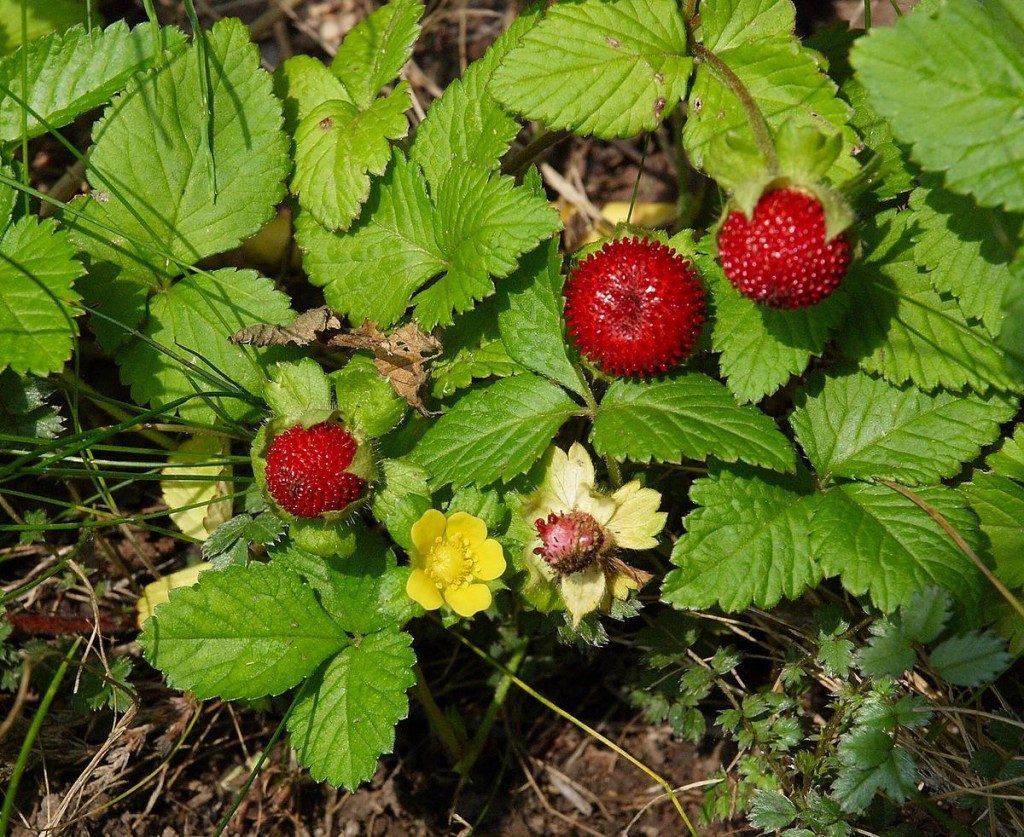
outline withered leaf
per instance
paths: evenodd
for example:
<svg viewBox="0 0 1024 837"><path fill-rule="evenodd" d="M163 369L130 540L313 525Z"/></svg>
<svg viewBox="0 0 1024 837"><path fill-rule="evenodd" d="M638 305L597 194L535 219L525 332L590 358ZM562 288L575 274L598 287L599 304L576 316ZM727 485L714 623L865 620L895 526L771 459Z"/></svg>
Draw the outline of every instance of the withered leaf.
<svg viewBox="0 0 1024 837"><path fill-rule="evenodd" d="M325 306L303 312L290 324L284 326L265 324L257 324L238 331L229 338L232 343L259 346L278 346L287 345L306 346L333 332L340 331L343 327L341 319L329 308Z"/></svg>

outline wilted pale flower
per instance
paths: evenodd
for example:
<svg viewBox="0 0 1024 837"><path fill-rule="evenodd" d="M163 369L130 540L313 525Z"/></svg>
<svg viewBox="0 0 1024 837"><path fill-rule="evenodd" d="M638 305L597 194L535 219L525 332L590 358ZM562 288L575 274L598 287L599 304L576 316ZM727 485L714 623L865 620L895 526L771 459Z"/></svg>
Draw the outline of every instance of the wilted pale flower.
<svg viewBox="0 0 1024 837"><path fill-rule="evenodd" d="M411 528L413 547L410 553L412 569L406 588L408 596L428 610L435 610L445 602L460 616L469 617L488 608L492 600L492 593L484 582L496 579L504 572L506 565L501 545L496 540L488 538L486 524L481 519L463 512L456 512L447 518L441 511L430 509Z"/></svg>
<svg viewBox="0 0 1024 837"><path fill-rule="evenodd" d="M534 575L557 587L575 626L587 614L599 609L607 610L613 598L625 599L631 589L638 589L650 579L650 575L627 565L616 556L616 549L644 550L654 547L667 518L666 514L658 511L661 500L660 493L633 480L609 495L595 489L594 465L582 444L574 443L567 452L555 447L550 448L544 481L538 490L526 498L522 511L533 524L536 535L526 546L526 563Z"/></svg>

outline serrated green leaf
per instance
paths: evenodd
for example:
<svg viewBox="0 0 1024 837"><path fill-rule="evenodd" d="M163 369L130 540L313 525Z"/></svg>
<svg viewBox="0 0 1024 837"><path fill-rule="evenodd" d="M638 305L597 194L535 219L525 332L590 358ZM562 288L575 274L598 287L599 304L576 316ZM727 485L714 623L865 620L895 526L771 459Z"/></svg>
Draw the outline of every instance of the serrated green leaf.
<svg viewBox="0 0 1024 837"><path fill-rule="evenodd" d="M402 631L387 630L363 637L361 641L346 648L312 678L287 721L290 739L301 763L308 768L313 778L352 790L373 775L379 756L393 748L395 724L408 714L407 691L415 681L413 666L416 661L411 645L412 637Z"/></svg>
<svg viewBox="0 0 1024 837"><path fill-rule="evenodd" d="M989 455L986 459L986 464L996 473L1019 481L1024 482L1024 425L1018 425L1012 436L1006 439L998 450Z"/></svg>
<svg viewBox="0 0 1024 837"><path fill-rule="evenodd" d="M913 758L903 749L896 746L888 733L870 728L859 728L841 738L838 750L840 769L833 787L833 794L846 812L859 812L864 810L879 791L883 791L896 803L904 802L916 790L917 772Z"/></svg>
<svg viewBox="0 0 1024 837"><path fill-rule="evenodd" d="M289 135L294 135L300 123L317 107L324 103L336 100L350 101L348 92L343 85L320 60L308 55L297 55L286 59L273 74L274 93L283 103L284 126Z"/></svg>
<svg viewBox="0 0 1024 837"><path fill-rule="evenodd" d="M485 338L478 346L460 348L454 357L434 363L431 370L432 390L434 397L441 399L449 397L459 390L467 388L476 380L492 377L506 377L526 370L509 357L504 344L499 340L489 340Z"/></svg>
<svg viewBox="0 0 1024 837"><path fill-rule="evenodd" d="M829 675L836 677L847 677L854 660L854 645L850 640L840 637L827 635L819 633L818 660Z"/></svg>
<svg viewBox="0 0 1024 837"><path fill-rule="evenodd" d="M1024 587L1024 501L1024 487L1010 479L999 475L976 472L971 483L960 487L979 519L981 528L989 540L989 553L995 562L996 575L1010 588Z"/></svg>
<svg viewBox="0 0 1024 837"><path fill-rule="evenodd" d="M797 438L821 479L827 481L837 476L857 479L886 478L910 485L936 482L959 472L963 464L977 457L982 448L1000 436L1000 425L1014 415L1017 408L1016 400L995 394L982 397L969 392L960 396L942 391L931 396L911 387L901 389L859 372L840 376L816 376L804 391L790 420Z"/></svg>
<svg viewBox="0 0 1024 837"><path fill-rule="evenodd" d="M823 577L810 548L809 523L817 497L808 493L807 481L744 469L725 469L713 467L708 477L694 481L689 498L699 506L684 519L686 532L676 543L671 556L675 568L666 575L661 598L679 608L696 609L717 605L728 611L738 611L750 606L773 607L784 597L795 598Z"/></svg>
<svg viewBox="0 0 1024 837"><path fill-rule="evenodd" d="M147 620L139 640L148 660L163 672L174 687L189 690L202 699L216 697L225 699L254 698L282 693L309 675L319 663L349 643L345 633L318 604L312 589L301 582L298 576L279 566L255 564L204 573L195 586L172 590L169 601L157 607L153 617Z"/></svg>
<svg viewBox="0 0 1024 837"><path fill-rule="evenodd" d="M393 80L411 56L413 47L420 31L419 22L424 10L422 0L391 0L363 20L346 35L331 64L331 70L344 85L352 102L360 109L366 109L384 86Z"/></svg>
<svg viewBox="0 0 1024 837"><path fill-rule="evenodd" d="M1010 266L1011 280L1002 301L1002 308L1004 319L998 342L1006 357L1007 363L1018 386L1024 379L1024 257L1016 259Z"/></svg>
<svg viewBox="0 0 1024 837"><path fill-rule="evenodd" d="M141 25L130 30L124 21L117 21L105 30L98 27L89 32L80 24L61 34L52 34L31 43L27 48L27 86L23 84L22 67L25 58L20 51L0 60L0 143L21 139L23 111L28 107L27 126L29 138L66 125L78 115L101 105L126 84L135 72L153 65L153 29L148 25ZM159 43L165 58L184 50L183 34L175 26L159 29Z"/></svg>
<svg viewBox="0 0 1024 837"><path fill-rule="evenodd" d="M993 682L1008 666L1011 661L1003 638L990 633L983 633L975 631L948 639L934 648L929 656L929 663L944 680L955 685L975 687Z"/></svg>
<svg viewBox="0 0 1024 837"><path fill-rule="evenodd" d="M55 389L48 381L30 376L20 376L8 369L0 373L0 434L38 439L55 439L63 429L64 421L58 409L47 401Z"/></svg>
<svg viewBox="0 0 1024 837"><path fill-rule="evenodd" d="M812 547L827 575L839 575L846 590L856 595L867 593L878 608L887 613L910 601L914 592L930 585L940 585L969 606L976 605L985 587L980 573L946 533L927 513L910 500L887 486L854 483L836 487L825 494L811 522ZM914 491L922 500L942 515L970 544L977 543L977 523L955 490L942 487L924 487Z"/></svg>
<svg viewBox="0 0 1024 837"><path fill-rule="evenodd" d="M453 484L457 487L470 484L485 485L501 480L506 482L526 470L540 458L562 424L579 409L577 405L558 387L534 375L525 374L498 381L464 396L427 431L414 450L411 459L427 469L434 485Z"/></svg>
<svg viewBox="0 0 1024 837"><path fill-rule="evenodd" d="M982 321L992 335L998 335L1003 321L1002 301L1010 281L1009 265L1016 240L1021 230L1021 218L998 210L978 207L971 198L944 190L932 179L930 190L917 190L911 195L910 206L916 212L915 219L919 230L915 235L914 259L929 270L929 279L936 290L956 297L965 316Z"/></svg>
<svg viewBox="0 0 1024 837"><path fill-rule="evenodd" d="M842 83L842 94L853 108L850 123L863 139L866 146L879 157L879 167L872 191L880 199L892 198L911 190L915 183L915 178L903 147L895 141L889 123L879 115L872 106L867 89L855 78L849 78Z"/></svg>
<svg viewBox="0 0 1024 837"><path fill-rule="evenodd" d="M74 318L78 313L73 307L81 298L72 283L84 272L82 265L74 258L74 250L65 231L58 229L54 221L27 216L7 227L0 239L0 371L8 367L18 374L29 372L42 376L60 370L71 355L73 339L78 330Z"/></svg>
<svg viewBox="0 0 1024 837"><path fill-rule="evenodd" d="M740 461L781 471L792 471L795 465L795 451L771 419L755 408L738 405L724 386L703 374L684 373L647 382L616 379L605 393L594 420L592 440L600 454L641 462L651 461L676 462L683 458L702 460L710 456L726 462Z"/></svg>
<svg viewBox="0 0 1024 837"><path fill-rule="evenodd" d="M110 261L136 272L176 275L182 271L175 261L191 263L234 246L257 231L271 216L284 193L283 182L289 167L287 138L281 131L281 104L272 93L270 76L259 67L259 54L239 20L223 19L205 34L211 96L212 117L203 103L204 80L194 44L155 73L135 83L108 107L102 119L94 125L88 172L92 195L75 200L64 221L74 229L73 239L96 260Z"/></svg>
<svg viewBox="0 0 1024 837"><path fill-rule="evenodd" d="M31 42L53 32L62 32L79 23L85 23L88 19L90 10L88 5L80 0L0 0L0 56L16 49L23 43L22 30L22 10L25 9L27 28L25 40ZM97 15L94 9L92 15Z"/></svg>
<svg viewBox="0 0 1024 837"><path fill-rule="evenodd" d="M928 391L939 386L954 390L969 386L982 390L992 385L1003 390L1013 386L1002 353L983 330L967 323L955 300L941 298L931 286L927 274L920 272L913 256L914 212L884 213L860 226L867 257L852 264L845 282L852 309L859 315L848 320L837 336L840 347L866 371L880 374L898 386L911 382Z"/></svg>
<svg viewBox="0 0 1024 837"><path fill-rule="evenodd" d="M858 653L859 667L864 674L873 677L887 677L898 678L915 665L917 657L908 638L900 627L884 621L872 624L870 630L873 635L866 645Z"/></svg>
<svg viewBox="0 0 1024 837"><path fill-rule="evenodd" d="M952 614L952 598L949 592L937 587L929 587L914 593L907 605L901 608L900 619L903 633L910 641L923 644L932 642L944 629Z"/></svg>
<svg viewBox="0 0 1024 837"><path fill-rule="evenodd" d="M268 378L263 388L265 401L276 416L296 420L309 413L330 413L332 404L330 381L318 363L308 357L291 363L279 363L270 368Z"/></svg>
<svg viewBox="0 0 1024 837"><path fill-rule="evenodd" d="M605 138L633 136L656 127L683 95L694 62L687 55L686 31L678 6L669 0L584 0L552 5L542 21L532 27L496 70L491 86L494 95L510 109L551 128L561 128Z"/></svg>
<svg viewBox="0 0 1024 837"><path fill-rule="evenodd" d="M748 818L751 825L765 832L776 831L786 827L796 818L797 810L794 804L780 792L760 789L755 791L751 800Z"/></svg>
<svg viewBox="0 0 1024 837"><path fill-rule="evenodd" d="M377 99L362 111L349 102L335 99L318 105L299 123L295 135L295 173L292 180L292 191L297 193L300 205L307 210L324 226L330 229L347 229L359 213L370 192L370 175L383 175L391 156L389 140L401 139L410 127L404 112L411 106L408 85L404 81L386 98Z"/></svg>
<svg viewBox="0 0 1024 837"><path fill-rule="evenodd" d="M257 393L262 391L268 365L294 356L295 350L287 347L257 348L230 343L227 338L236 331L257 323L285 324L295 318L287 297L275 289L272 282L253 271L223 270L187 276L150 301L147 315L139 330L146 339L132 338L117 354L123 381L131 386L133 398L139 403L164 404L180 397L217 388L179 360L190 360L196 368L219 379L223 375L243 393ZM179 408L180 414L199 420L212 421L217 413L203 398L196 398ZM254 409L249 401L236 398L221 398L213 400L229 415L240 418ZM230 386L226 381L220 389Z"/></svg>
<svg viewBox="0 0 1024 837"><path fill-rule="evenodd" d="M949 189L972 194L983 204L1024 210L1024 124L1020 118L1020 104L1024 94L1024 10L1016 0L950 0L902 17L894 27L876 27L855 45L851 59L878 112L890 121L898 138L913 145L913 155L926 169L943 173Z"/></svg>
<svg viewBox="0 0 1024 837"><path fill-rule="evenodd" d="M412 549L411 527L432 505L427 472L422 467L404 459L385 459L380 463L381 481L372 499L371 509L375 518L384 524L392 538L398 545L407 550Z"/></svg>
<svg viewBox="0 0 1024 837"><path fill-rule="evenodd" d="M704 0L700 8L701 42L709 49L718 52L737 46L745 41L793 34L795 25L795 9L791 0Z"/></svg>
<svg viewBox="0 0 1024 837"><path fill-rule="evenodd" d="M408 410L408 403L397 395L388 380L378 372L371 357L356 353L342 369L332 373L330 378L334 386L339 411L347 422L367 437L374 438L383 435L398 426Z"/></svg>

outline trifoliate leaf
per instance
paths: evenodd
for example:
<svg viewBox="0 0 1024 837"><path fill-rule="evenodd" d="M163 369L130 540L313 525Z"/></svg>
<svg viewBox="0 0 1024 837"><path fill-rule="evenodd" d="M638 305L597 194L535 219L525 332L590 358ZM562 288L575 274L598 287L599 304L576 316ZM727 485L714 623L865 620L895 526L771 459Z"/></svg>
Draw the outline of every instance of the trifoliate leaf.
<svg viewBox="0 0 1024 837"><path fill-rule="evenodd" d="M750 824L755 828L760 829L764 832L774 832L786 827L796 818L797 810L794 804L779 792L760 789L755 791L751 801L748 817Z"/></svg>
<svg viewBox="0 0 1024 837"><path fill-rule="evenodd" d="M64 220L74 228L74 240L94 257L130 268L176 275L181 272L174 260L191 263L234 246L257 231L271 217L284 192L282 182L289 168L287 137L281 132L281 104L272 93L270 76L259 67L258 49L250 42L247 28L238 20L223 19L205 34L207 62L201 64L194 44L152 75L135 83L108 107L103 118L94 126L88 173L93 190L90 197L74 201ZM211 90L210 112L202 101L208 76Z"/></svg>
<svg viewBox="0 0 1024 837"><path fill-rule="evenodd" d="M59 230L54 220L40 220L33 216L27 216L7 227L0 239L0 286L2 293L0 308L0 371L8 367L18 374L29 372L41 376L60 370L71 355L73 339L78 332L73 305L81 298L71 285L85 270L74 257L74 250L65 231Z"/></svg>
<svg viewBox="0 0 1024 837"><path fill-rule="evenodd" d="M1010 281L1009 265L1021 227L1021 217L997 210L978 207L971 198L946 191L932 178L930 190L917 190L911 195L910 206L915 212L918 231L915 235L914 257L919 264L929 269L929 279L936 290L956 297L965 316L982 321L991 334L998 335L1003 320L1002 301Z"/></svg>
<svg viewBox="0 0 1024 837"><path fill-rule="evenodd" d="M904 633L900 626L883 621L874 623L870 627L872 636L865 647L858 652L859 669L866 675L873 677L886 677L899 678L916 663L917 657L909 639Z"/></svg>
<svg viewBox="0 0 1024 837"><path fill-rule="evenodd" d="M385 525L393 540L404 549L408 550L412 548L411 527L432 505L427 472L422 467L404 459L386 459L379 463L381 480L373 497L371 507L374 517Z"/></svg>
<svg viewBox="0 0 1024 837"><path fill-rule="evenodd" d="M274 543L285 533L286 525L276 514L268 510L248 510L244 513L237 515L216 528L203 543L202 550L203 558L212 563L215 568L222 569L233 564L244 564L248 562L251 546L264 547ZM253 493L259 494L258 490L247 495L246 500Z"/></svg>
<svg viewBox="0 0 1024 837"><path fill-rule="evenodd" d="M929 656L929 663L944 680L955 685L975 687L993 682L1008 666L1011 659L1006 650L1006 644L1003 638L993 634L975 631L948 639L934 648Z"/></svg>
<svg viewBox="0 0 1024 837"><path fill-rule="evenodd" d="M914 212L895 213L884 213L860 226L867 256L852 265L844 284L850 296L850 307L858 316L849 318L838 334L839 346L865 370L879 374L898 385L910 382L927 391L942 386L955 391L969 385L979 390L992 386L1004 389L1014 386L1006 369L1002 353L983 330L968 324L955 301L941 298L915 263L912 237Z"/></svg>
<svg viewBox="0 0 1024 837"><path fill-rule="evenodd" d="M295 134L300 123L316 108L322 104L336 100L350 101L348 92L340 81L320 60L308 55L296 55L284 61L275 72L273 78L274 93L283 103L284 125L286 131L291 135Z"/></svg>
<svg viewBox="0 0 1024 837"><path fill-rule="evenodd" d="M292 191L297 193L300 205L307 210L324 226L330 229L347 229L370 194L370 175L382 175L391 157L389 141L405 137L410 126L404 112L410 107L409 86L403 82L386 98L377 99L362 111L349 102L337 99L322 103L309 112L298 125L295 135L295 173L292 180Z"/></svg>
<svg viewBox="0 0 1024 837"><path fill-rule="evenodd" d="M174 687L192 691L198 698L240 699L280 694L308 676L319 663L349 643L345 633L319 605L312 589L301 582L297 575L278 565L252 564L203 573L196 586L174 590L168 602L157 607L153 618L147 620L139 640L148 660L163 672Z"/></svg>
<svg viewBox="0 0 1024 837"><path fill-rule="evenodd" d="M952 614L952 598L949 592L937 587L928 587L914 593L908 604L902 607L900 613L900 621L903 633L910 641L923 644L932 642L944 629Z"/></svg>
<svg viewBox="0 0 1024 837"><path fill-rule="evenodd" d="M98 27L89 32L80 24L61 34L52 34L35 41L27 47L27 79L23 79L22 70L25 57L20 51L0 60L0 143L21 139L23 112L27 110L27 125L29 138L66 125L78 115L101 105L124 86L136 71L153 66L153 29L145 24L130 30L122 20L104 30ZM174 27L159 28L160 61L183 51L184 41L181 31Z"/></svg>
<svg viewBox="0 0 1024 837"><path fill-rule="evenodd" d="M1024 492L1024 488L1018 483L1000 475L975 472L972 482L960 487L979 519L981 528L989 542L989 553L995 562L995 570L998 577L1011 589L1024 586Z"/></svg>
<svg viewBox="0 0 1024 837"><path fill-rule="evenodd" d="M185 277L150 301L148 313L140 328L145 339L133 338L117 355L123 381L131 386L134 400L156 406L199 392L234 389L245 394L260 393L263 388L268 365L293 355L295 350L285 347L256 348L229 343L228 336L255 323L285 324L295 318L285 295L275 289L272 282L253 271L222 270ZM196 419L212 421L217 412L202 398L196 398L178 408L180 413ZM252 401L241 398L219 398L212 401L231 416L240 417L253 411Z"/></svg>
<svg viewBox="0 0 1024 837"><path fill-rule="evenodd" d="M392 629L368 635L343 650L309 681L287 722L291 744L314 779L352 790L373 775L379 757L393 748L395 725L408 714L407 691L416 680L412 670L416 660L411 647L411 635Z"/></svg>
<svg viewBox="0 0 1024 837"><path fill-rule="evenodd" d="M1012 437L1006 439L998 450L989 455L986 459L986 464L996 473L1024 483L1024 425L1018 425Z"/></svg>
<svg viewBox="0 0 1024 837"><path fill-rule="evenodd" d="M677 568L666 575L661 598L679 608L697 609L717 605L728 611L738 611L750 606L773 607L784 597L795 598L805 589L819 582L822 575L810 547L809 522L818 496L808 493L809 481L738 468L728 469L713 467L708 477L694 481L689 497L698 507L685 518L686 533L676 542L671 558Z"/></svg>
<svg viewBox="0 0 1024 837"><path fill-rule="evenodd" d="M543 20L532 27L496 70L490 87L495 96L510 109L554 129L564 129L605 138L633 136L655 128L683 96L693 63L687 54L686 30L678 6L669 0L585 0L551 6Z"/></svg>
<svg viewBox="0 0 1024 837"><path fill-rule="evenodd" d="M412 460L427 469L434 485L487 485L498 480L507 481L525 471L539 459L563 423L580 409L559 387L531 374L523 374L499 381L465 395L427 431L414 450Z"/></svg>
<svg viewBox="0 0 1024 837"><path fill-rule="evenodd" d="M841 738L838 750L840 769L833 787L833 794L847 812L862 812L880 790L897 803L905 801L916 790L917 772L913 758L903 748L897 747L889 733L867 727L856 729Z"/></svg>
<svg viewBox="0 0 1024 837"><path fill-rule="evenodd" d="M408 403L396 394L390 382L376 368L372 359L365 354L355 354L342 369L332 373L330 378L333 383L339 411L345 420L365 436L373 438L383 435L397 426L408 411Z"/></svg>
<svg viewBox="0 0 1024 837"><path fill-rule="evenodd" d="M344 85L352 102L360 109L366 109L384 86L393 80L411 56L413 47L420 31L419 22L424 10L422 0L392 0L372 13L347 33L331 64L331 70Z"/></svg>
<svg viewBox="0 0 1024 837"><path fill-rule="evenodd" d="M845 375L814 378L797 402L801 404L790 419L797 438L821 479L827 482L837 476L857 479L886 478L910 485L936 482L959 472L963 463L974 459L983 447L998 438L1001 424L1016 414L1016 401L997 394L981 397L972 393L957 395L941 391L932 396L911 387L900 388L858 372Z"/></svg>
<svg viewBox="0 0 1024 837"><path fill-rule="evenodd" d="M854 483L835 487L824 495L811 522L812 547L827 575L839 575L846 590L856 595L867 593L878 608L887 613L910 601L914 592L930 585L942 586L967 605L976 605L984 589L983 579L969 558L963 554L948 535L928 514L909 499L886 486ZM915 488L915 494L944 517L970 545L977 543L977 523L957 492L943 487Z"/></svg>
<svg viewBox="0 0 1024 837"><path fill-rule="evenodd" d="M701 42L709 49L719 52L738 45L742 42L776 36L792 35L795 27L795 8L790 0L704 0L700 8Z"/></svg>
<svg viewBox="0 0 1024 837"><path fill-rule="evenodd" d="M1024 210L1024 130L1019 111L1024 90L1024 10L1017 0L950 0L902 17L894 27L876 27L856 44L850 57L878 112L890 121L898 138L913 145L913 157L927 169L943 173L950 190L973 194L981 204Z"/></svg>
<svg viewBox="0 0 1024 837"><path fill-rule="evenodd" d="M9 369L0 372L0 434L38 439L55 439L64 428L64 421L58 409L48 402L55 389L47 380L28 376L20 376Z"/></svg>
<svg viewBox="0 0 1024 837"><path fill-rule="evenodd" d="M621 459L626 458L639 462L659 461L676 462L683 458L702 460L710 456L726 462L740 461L781 471L792 471L795 465L795 452L771 419L753 407L739 406L724 386L703 374L683 373L647 382L620 379L612 383L601 402L594 421L592 441L599 453Z"/></svg>

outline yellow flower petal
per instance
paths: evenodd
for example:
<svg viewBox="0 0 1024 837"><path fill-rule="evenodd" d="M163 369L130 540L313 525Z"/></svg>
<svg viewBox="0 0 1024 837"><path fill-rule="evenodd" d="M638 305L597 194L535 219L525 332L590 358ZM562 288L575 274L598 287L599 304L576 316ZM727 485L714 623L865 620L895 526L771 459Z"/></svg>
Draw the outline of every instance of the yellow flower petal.
<svg viewBox="0 0 1024 837"><path fill-rule="evenodd" d="M557 448L549 466L548 481L552 492L562 507L557 511L568 511L576 507L580 494L588 492L593 485L595 477L594 467L589 455L584 447L578 443L574 443L566 454Z"/></svg>
<svg viewBox="0 0 1024 837"><path fill-rule="evenodd" d="M435 584L422 569L413 569L407 581L406 592L409 597L427 610L434 610L440 607L443 600L440 592Z"/></svg>
<svg viewBox="0 0 1024 837"><path fill-rule="evenodd" d="M411 538L417 551L425 554L436 539L444 533L446 522L445 517L440 511L429 508L411 528Z"/></svg>
<svg viewBox="0 0 1024 837"><path fill-rule="evenodd" d="M468 538L470 549L483 543L487 537L487 527L483 520L479 518L464 512L456 512L448 518L445 534L447 537L462 536Z"/></svg>
<svg viewBox="0 0 1024 837"><path fill-rule="evenodd" d="M446 591L444 595L445 600L459 616L470 617L490 607L492 600L492 594L485 584L471 584L467 586Z"/></svg>
<svg viewBox="0 0 1024 837"><path fill-rule="evenodd" d="M561 593L567 609L572 617L573 625L577 626L583 617L597 609L601 604L607 589L607 582L604 571L598 564L585 570L564 576L561 581Z"/></svg>
<svg viewBox="0 0 1024 837"><path fill-rule="evenodd" d="M500 543L493 539L487 539L473 550L478 563L473 574L482 581L489 581L497 578L503 574L506 568L506 563Z"/></svg>
<svg viewBox="0 0 1024 837"><path fill-rule="evenodd" d="M632 481L616 491L612 498L619 504L606 524L613 536L617 545L626 549L643 550L657 546L657 536L665 525L667 514L658 511L661 501L660 493L652 489L642 487L638 481Z"/></svg>

